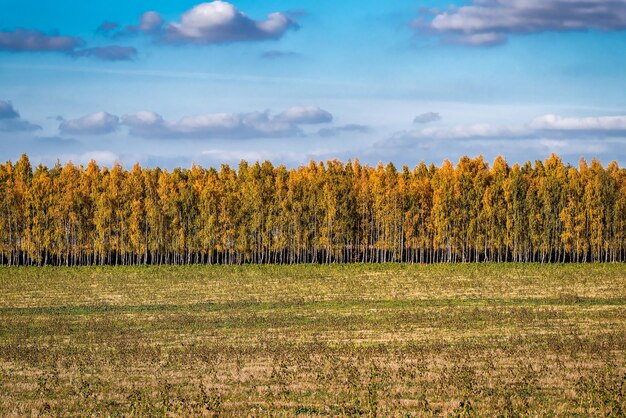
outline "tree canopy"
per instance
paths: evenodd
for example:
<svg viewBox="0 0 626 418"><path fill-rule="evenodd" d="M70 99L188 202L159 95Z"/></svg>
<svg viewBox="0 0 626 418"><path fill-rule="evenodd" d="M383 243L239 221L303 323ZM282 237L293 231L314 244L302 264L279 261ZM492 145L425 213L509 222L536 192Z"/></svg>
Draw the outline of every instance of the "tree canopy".
<svg viewBox="0 0 626 418"><path fill-rule="evenodd" d="M85 167L72 164L32 167L26 154L18 162L0 165L0 263L7 265L54 265L240 263L459 262L578 262L626 260L626 171L613 161L605 169L599 161L581 161L577 167L564 164L556 155L537 162L510 166L500 156L490 165L481 158L462 157L456 165L446 160L440 167L422 163L412 169L380 164L375 167L349 161L313 162L293 170L267 162L250 164L242 161L237 169L224 164L219 169L198 167L169 171L158 168L99 167L93 160Z"/></svg>

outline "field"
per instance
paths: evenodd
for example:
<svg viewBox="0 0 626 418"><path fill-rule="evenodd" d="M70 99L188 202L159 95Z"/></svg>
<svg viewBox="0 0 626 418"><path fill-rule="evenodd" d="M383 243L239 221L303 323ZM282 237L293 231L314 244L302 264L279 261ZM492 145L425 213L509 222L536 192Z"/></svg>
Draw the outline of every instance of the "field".
<svg viewBox="0 0 626 418"><path fill-rule="evenodd" d="M624 416L626 412L626 266L620 264L561 265L396 265L80 268L0 268L0 416L74 415L119 416L172 416L204 414L210 416L352 416Z"/></svg>

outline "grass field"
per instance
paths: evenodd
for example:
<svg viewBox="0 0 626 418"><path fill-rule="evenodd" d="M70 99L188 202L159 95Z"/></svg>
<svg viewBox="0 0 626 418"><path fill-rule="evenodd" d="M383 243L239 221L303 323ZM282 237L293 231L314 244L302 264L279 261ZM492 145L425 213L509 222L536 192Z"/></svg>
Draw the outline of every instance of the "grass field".
<svg viewBox="0 0 626 418"><path fill-rule="evenodd" d="M416 266L398 265L93 268L0 268L0 416L60 415L139 416L222 415L227 416L316 416L323 415L416 416L624 416L626 412L626 266L621 264L589 265L453 265Z"/></svg>

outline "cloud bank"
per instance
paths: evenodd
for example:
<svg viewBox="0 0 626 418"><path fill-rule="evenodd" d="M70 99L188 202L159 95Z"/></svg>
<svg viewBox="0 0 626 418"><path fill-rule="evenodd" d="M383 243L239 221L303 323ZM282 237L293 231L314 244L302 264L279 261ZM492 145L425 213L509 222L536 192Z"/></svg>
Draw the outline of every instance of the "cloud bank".
<svg viewBox="0 0 626 418"><path fill-rule="evenodd" d="M431 127L417 130L401 131L394 134L387 141L380 142L385 144L397 147L404 146L408 146L409 144L426 140L435 141L469 140L492 139L522 139L534 137L534 132L530 129L523 127L500 127L485 123L485 124L462 125L451 127Z"/></svg>
<svg viewBox="0 0 626 418"><path fill-rule="evenodd" d="M159 114L149 111L145 111L125 116L122 120L122 124L128 126L131 135L149 138L195 138L199 139L222 138L236 139L259 138L272 138L304 135L299 125L326 123L332 121L332 114L319 108L312 108L295 107L272 117L269 112L257 112L237 114L227 113L208 114L184 117L177 121L167 121Z"/></svg>
<svg viewBox="0 0 626 418"><path fill-rule="evenodd" d="M150 111L143 111L121 117L104 112L98 112L75 119L69 120L63 120L59 126L59 131L66 135L105 135L116 131L122 126L128 127L130 135L148 138L183 138L202 139L219 138L236 139L259 138L274 138L305 135L300 126L307 125L329 123L333 120L332 114L318 107L293 107L273 117L269 111L244 113L214 113L183 117L177 121L167 121L160 114Z"/></svg>
<svg viewBox="0 0 626 418"><path fill-rule="evenodd" d="M487 124L462 125L451 127L431 127L419 129L398 131L385 140L377 142L376 147L409 148L418 144L422 146L429 143L442 143L448 141L468 142L485 140L494 141L501 141L513 143L517 141L539 141L546 145L565 147L567 143L573 146L571 141L582 140L606 140L611 137L626 139L626 115L586 117L565 117L557 115L549 114L538 117L526 125L514 127L498 126Z"/></svg>
<svg viewBox="0 0 626 418"><path fill-rule="evenodd" d="M568 117L564 117L550 114L537 118L532 122L531 126L536 129L550 131L581 132L591 132L613 134L626 134L626 116L615 116L583 117L578 118Z"/></svg>

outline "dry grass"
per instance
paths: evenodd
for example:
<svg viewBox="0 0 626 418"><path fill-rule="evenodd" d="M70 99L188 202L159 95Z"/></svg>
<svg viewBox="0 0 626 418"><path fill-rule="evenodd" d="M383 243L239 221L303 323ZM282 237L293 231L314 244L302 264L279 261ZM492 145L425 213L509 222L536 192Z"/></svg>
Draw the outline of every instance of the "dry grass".
<svg viewBox="0 0 626 418"><path fill-rule="evenodd" d="M0 416L50 415L143 416L215 415L234 416L318 416L322 415L423 416L624 416L626 410L626 266L600 265L463 265L447 266L361 265L341 266L0 269Z"/></svg>

